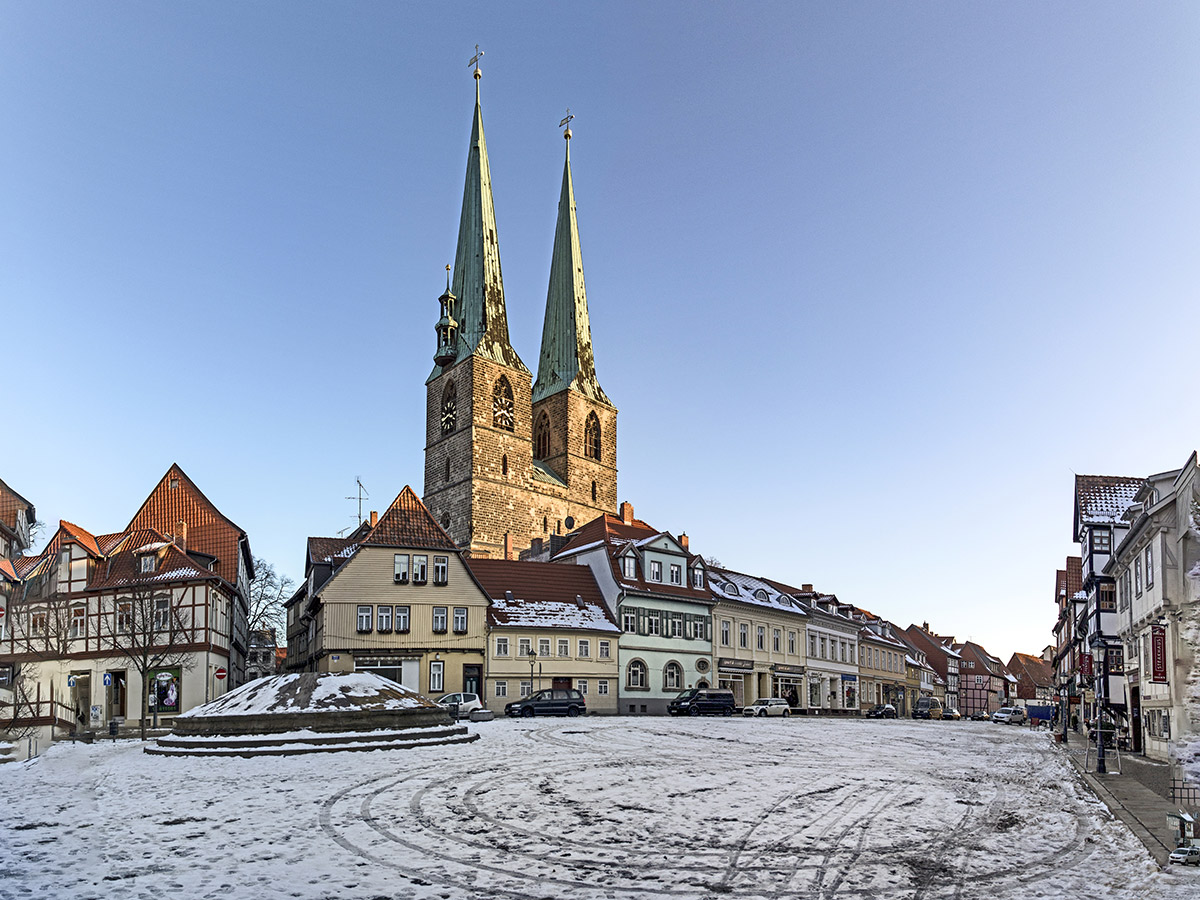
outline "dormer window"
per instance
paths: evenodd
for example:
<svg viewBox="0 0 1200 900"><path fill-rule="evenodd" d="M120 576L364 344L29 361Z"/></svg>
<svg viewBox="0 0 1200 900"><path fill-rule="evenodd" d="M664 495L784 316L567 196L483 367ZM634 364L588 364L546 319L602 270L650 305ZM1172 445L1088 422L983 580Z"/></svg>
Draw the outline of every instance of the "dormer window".
<svg viewBox="0 0 1200 900"><path fill-rule="evenodd" d="M151 554L148 554L138 557L138 573L143 575L155 572L157 559L155 555Z"/></svg>
<svg viewBox="0 0 1200 900"><path fill-rule="evenodd" d="M694 567L691 571L691 579L693 588L701 589L704 585L704 579L703 570L698 567Z"/></svg>
<svg viewBox="0 0 1200 900"><path fill-rule="evenodd" d="M1091 546L1092 552L1107 554L1111 552L1111 535L1108 529L1096 529L1091 532Z"/></svg>
<svg viewBox="0 0 1200 900"><path fill-rule="evenodd" d="M755 598L761 601L765 601L769 600L769 595L765 590L760 588L755 591L754 594Z"/></svg>
<svg viewBox="0 0 1200 900"><path fill-rule="evenodd" d="M656 582L662 582L662 563L659 561L650 561L650 580Z"/></svg>
<svg viewBox="0 0 1200 900"><path fill-rule="evenodd" d="M627 556L622 558L621 565L623 577L633 579L636 575L636 562L633 556Z"/></svg>
<svg viewBox="0 0 1200 900"><path fill-rule="evenodd" d="M739 592L737 586L732 583L726 583L724 587L725 593L731 596L738 596Z"/></svg>

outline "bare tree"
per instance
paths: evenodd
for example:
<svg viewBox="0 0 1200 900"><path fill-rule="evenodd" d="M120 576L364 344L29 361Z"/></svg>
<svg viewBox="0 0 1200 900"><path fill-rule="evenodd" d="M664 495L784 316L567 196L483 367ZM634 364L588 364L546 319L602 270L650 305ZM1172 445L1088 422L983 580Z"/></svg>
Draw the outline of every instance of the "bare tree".
<svg viewBox="0 0 1200 900"><path fill-rule="evenodd" d="M109 644L114 654L125 657L139 675L142 686L141 697L140 737L146 740L149 691L158 686L150 683L151 673L166 668L191 669L196 657L191 651L198 642L202 631L201 625L184 616L169 587L149 584L138 584L112 597L105 597L101 600L100 629L103 642Z"/></svg>
<svg viewBox="0 0 1200 900"><path fill-rule="evenodd" d="M31 722L39 716L38 682L32 675L30 665L48 662L58 662L69 658L72 643L81 628L86 628L86 616L82 620L72 612L82 604L72 604L57 595L52 577L47 574L32 577L28 582L15 584L5 599L7 627L3 661L10 667L11 681L9 686L14 697L11 709L1 712L0 729L21 737L34 730L34 726L17 726L19 721ZM43 702L49 704L52 698L48 697Z"/></svg>
<svg viewBox="0 0 1200 900"><path fill-rule="evenodd" d="M269 630L278 635L286 635L286 610L284 605L294 592L295 586L293 579L276 571L272 564L261 558L254 558L255 576L250 585L248 622L250 634Z"/></svg>

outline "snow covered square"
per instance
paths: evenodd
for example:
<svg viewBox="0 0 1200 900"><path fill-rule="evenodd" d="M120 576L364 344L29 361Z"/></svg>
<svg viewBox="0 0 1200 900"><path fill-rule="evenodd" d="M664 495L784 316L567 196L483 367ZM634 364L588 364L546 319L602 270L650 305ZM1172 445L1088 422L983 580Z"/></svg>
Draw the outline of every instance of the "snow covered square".
<svg viewBox="0 0 1200 900"><path fill-rule="evenodd" d="M278 758L177 758L147 756L136 742L54 746L34 762L0 767L5 813L0 827L0 898L440 898L787 898L950 898L1117 897L1192 900L1200 889L1200 872L1159 870L1136 839L1088 792L1046 733L988 723L800 719L595 718L503 721L471 725L481 739L469 745Z"/></svg>

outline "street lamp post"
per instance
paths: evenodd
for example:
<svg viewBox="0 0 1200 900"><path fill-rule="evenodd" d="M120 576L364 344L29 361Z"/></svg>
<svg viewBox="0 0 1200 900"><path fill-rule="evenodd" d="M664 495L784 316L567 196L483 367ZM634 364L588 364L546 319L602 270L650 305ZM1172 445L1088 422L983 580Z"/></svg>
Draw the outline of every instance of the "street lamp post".
<svg viewBox="0 0 1200 900"><path fill-rule="evenodd" d="M531 645L528 652L529 658L529 662L531 671L529 685L529 693L531 697L534 692L534 671L537 658L536 652Z"/></svg>
<svg viewBox="0 0 1200 900"><path fill-rule="evenodd" d="M1105 639L1100 633L1096 633L1090 643L1097 657L1096 704L1097 743L1097 774L1107 774L1104 740L1104 728L1107 694L1107 671L1108 665Z"/></svg>

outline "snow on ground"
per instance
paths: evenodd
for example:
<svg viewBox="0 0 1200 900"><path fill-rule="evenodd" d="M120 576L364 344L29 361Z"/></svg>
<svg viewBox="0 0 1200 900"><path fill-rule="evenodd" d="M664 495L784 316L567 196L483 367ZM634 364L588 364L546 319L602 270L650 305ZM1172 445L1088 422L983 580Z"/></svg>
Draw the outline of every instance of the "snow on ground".
<svg viewBox="0 0 1200 900"><path fill-rule="evenodd" d="M1130 898L1194 900L1200 887L1196 870L1161 872L1133 836L1085 789L1046 733L987 723L785 719L588 718L515 720L471 724L483 737L473 744L409 750L261 759L177 759L145 756L137 742L55 746L34 762L0 766L0 898L106 898L417 898L569 898L581 900L708 897L773 898Z"/></svg>
<svg viewBox="0 0 1200 900"><path fill-rule="evenodd" d="M436 708L435 704L408 688L370 672L355 672L344 674L319 673L278 675L254 680L208 703L181 714L179 718L214 716L258 716L271 713L307 713L338 712L353 708L366 708L384 710Z"/></svg>

